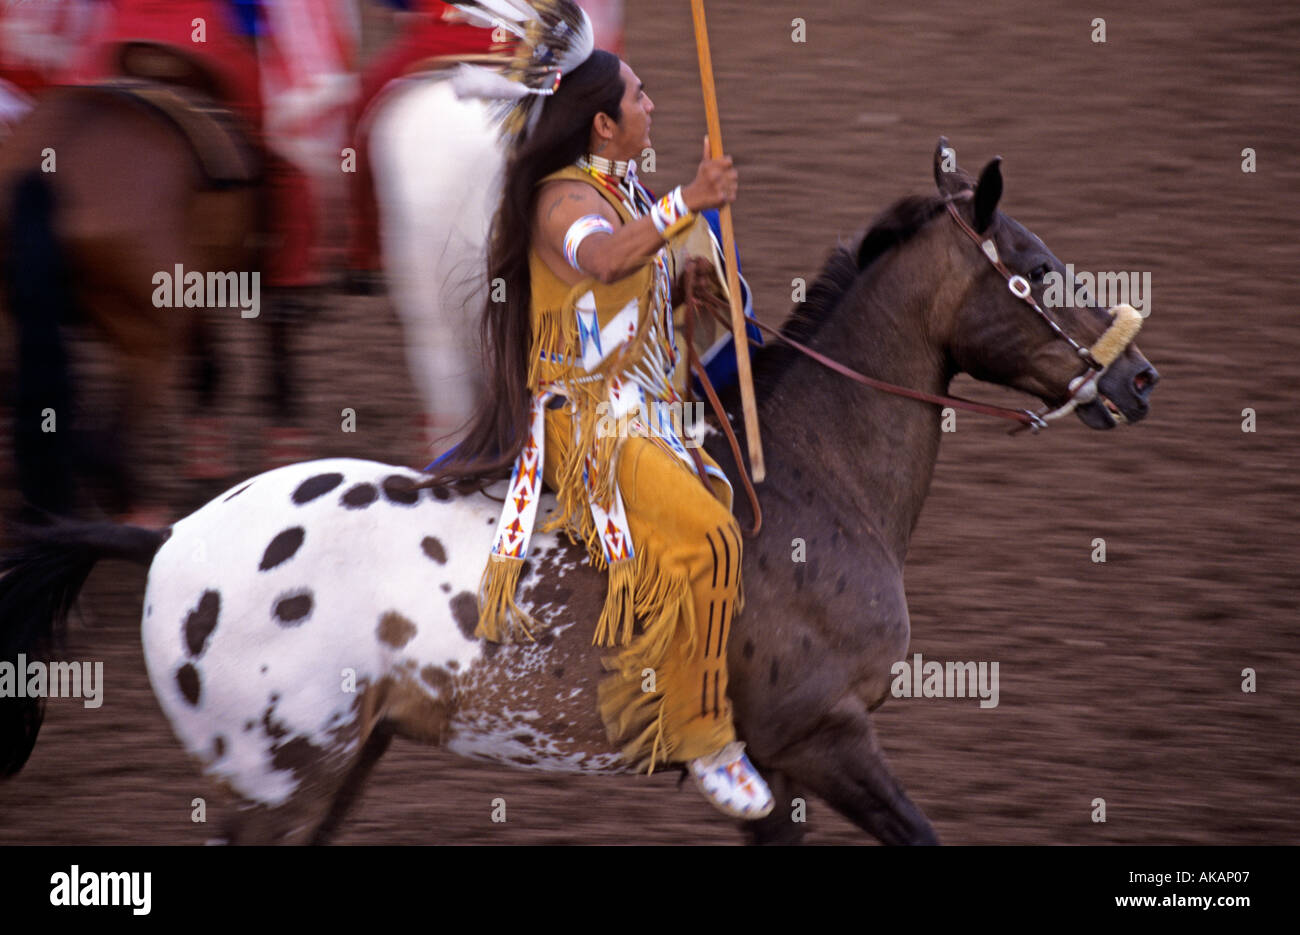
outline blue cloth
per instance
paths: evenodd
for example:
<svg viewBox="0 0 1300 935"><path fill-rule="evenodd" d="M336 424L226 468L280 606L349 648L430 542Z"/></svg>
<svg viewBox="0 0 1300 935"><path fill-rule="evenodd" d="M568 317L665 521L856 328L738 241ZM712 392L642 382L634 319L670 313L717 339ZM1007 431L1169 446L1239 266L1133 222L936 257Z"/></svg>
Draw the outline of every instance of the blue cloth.
<svg viewBox="0 0 1300 935"><path fill-rule="evenodd" d="M265 18L262 13L262 0L228 0L234 18L236 32L240 35L248 37L254 37L266 35Z"/></svg>
<svg viewBox="0 0 1300 935"><path fill-rule="evenodd" d="M715 389L721 393L738 381L738 366L735 353L734 336L729 331L725 342L703 366ZM719 254L722 256L720 214L716 209L702 212L719 245ZM755 317L752 305L752 299L748 284L741 278L741 299L745 316L751 319ZM761 346L763 342L761 333L755 324L749 323L747 327L748 336ZM697 396L704 397L703 387L693 374L690 379ZM742 271L737 244L734 258L739 275ZM724 257L724 263L730 261Z"/></svg>

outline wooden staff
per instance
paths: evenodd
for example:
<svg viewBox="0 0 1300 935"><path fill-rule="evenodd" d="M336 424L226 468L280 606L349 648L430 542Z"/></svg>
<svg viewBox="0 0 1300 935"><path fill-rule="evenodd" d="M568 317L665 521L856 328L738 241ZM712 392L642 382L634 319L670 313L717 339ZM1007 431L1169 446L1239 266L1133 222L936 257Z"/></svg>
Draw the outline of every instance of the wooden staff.
<svg viewBox="0 0 1300 935"><path fill-rule="evenodd" d="M720 223L731 308L735 350L752 479L757 484L766 477L752 376L746 321L742 304L733 224L730 204L720 208ZM723 157L720 123L703 0L691 0L695 35L712 159Z"/></svg>

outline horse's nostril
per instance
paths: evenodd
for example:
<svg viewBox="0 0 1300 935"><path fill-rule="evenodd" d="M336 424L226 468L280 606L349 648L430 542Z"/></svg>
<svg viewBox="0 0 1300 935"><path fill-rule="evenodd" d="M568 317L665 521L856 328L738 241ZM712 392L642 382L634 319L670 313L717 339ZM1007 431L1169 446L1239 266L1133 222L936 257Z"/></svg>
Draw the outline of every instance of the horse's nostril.
<svg viewBox="0 0 1300 935"><path fill-rule="evenodd" d="M1132 383L1133 389L1139 396L1143 397L1148 394L1159 378L1152 369L1148 368L1141 371L1134 376Z"/></svg>

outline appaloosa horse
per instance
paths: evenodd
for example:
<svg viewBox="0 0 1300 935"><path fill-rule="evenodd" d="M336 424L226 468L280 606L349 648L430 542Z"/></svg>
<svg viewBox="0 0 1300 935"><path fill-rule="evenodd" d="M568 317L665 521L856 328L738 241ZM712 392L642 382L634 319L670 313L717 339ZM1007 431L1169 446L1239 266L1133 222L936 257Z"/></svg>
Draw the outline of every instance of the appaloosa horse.
<svg viewBox="0 0 1300 935"><path fill-rule="evenodd" d="M188 751L243 802L231 839L255 841L327 840L394 735L436 744L459 753L518 767L575 772L627 772L596 714L596 686L603 671L590 635L607 587L579 546L538 534L521 587L521 601L545 626L536 644L487 645L475 639L476 591L500 508L496 499L417 487L421 474L365 460L324 460L294 465L254 477L162 532L103 523L54 527L5 560L0 587L0 659L45 658L88 571L102 556L152 562L142 620L148 671L161 705ZM910 538L927 493L939 443L941 410L935 404L864 389L792 350L772 347L756 355L760 416L767 438L768 478L761 492L764 533L743 549L746 607L730 640L731 691L739 731L781 803L769 817L745 826L756 842L795 841L805 826L790 820L789 797L811 791L885 843L934 843L934 829L889 771L869 715L887 697L891 664L906 655L910 634L902 571ZM785 333L865 374L940 395L959 371L1026 391L1056 408L1074 396L1080 419L1095 429L1144 418L1157 373L1131 343L1115 349L1093 396L1077 391L1085 366L1074 346L1043 319L1046 314L1071 340L1098 348L1111 320L1103 309L1074 308L1039 314L1006 288L1022 274L1041 292L1042 277L1063 265L1031 232L996 210L1002 184L997 160L988 165L974 189L966 175L939 171L942 148L935 158L939 195L903 199L878 218L855 251L836 249ZM0 772L16 773L29 754L39 726L39 700L0 701ZM1004 266L996 270L971 236L992 240ZM793 537L807 540L808 562L790 562Z"/></svg>

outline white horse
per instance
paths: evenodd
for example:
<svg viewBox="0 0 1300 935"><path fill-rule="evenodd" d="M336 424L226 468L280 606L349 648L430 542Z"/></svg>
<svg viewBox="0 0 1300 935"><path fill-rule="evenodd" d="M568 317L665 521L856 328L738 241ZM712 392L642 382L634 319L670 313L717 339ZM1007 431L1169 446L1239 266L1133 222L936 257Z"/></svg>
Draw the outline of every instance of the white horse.
<svg viewBox="0 0 1300 935"><path fill-rule="evenodd" d="M484 390L477 323L487 292L487 245L490 226L500 197L505 157L503 142L489 104L481 99L458 97L445 73L434 73L395 81L378 97L363 125L368 126L383 255L389 291L403 325L409 370L424 405L426 441L437 445L434 454L453 446Z"/></svg>

